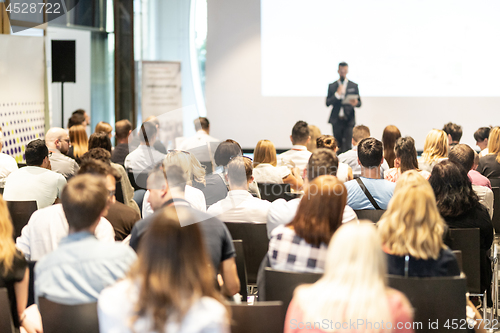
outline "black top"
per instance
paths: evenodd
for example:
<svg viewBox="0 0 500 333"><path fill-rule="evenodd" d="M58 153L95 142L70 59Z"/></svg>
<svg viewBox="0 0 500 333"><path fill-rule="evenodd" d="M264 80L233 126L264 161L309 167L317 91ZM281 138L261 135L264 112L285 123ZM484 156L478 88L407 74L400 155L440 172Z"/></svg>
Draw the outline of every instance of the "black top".
<svg viewBox="0 0 500 333"><path fill-rule="evenodd" d="M219 174L210 174L205 177L206 185L204 185L201 183L193 182L193 187L200 189L204 193L206 201L206 205L209 206L225 198L226 198L228 191L227 187Z"/></svg>
<svg viewBox="0 0 500 333"><path fill-rule="evenodd" d="M480 158L477 170L479 172L484 176L488 178L500 178L500 165L496 160L497 155L495 154L489 154Z"/></svg>
<svg viewBox="0 0 500 333"><path fill-rule="evenodd" d="M116 201L114 204L110 205L107 215L105 217L112 225L114 229L115 233L115 241L122 241L130 234L135 223L140 220L140 216L138 212L126 205L120 202Z"/></svg>
<svg viewBox="0 0 500 333"><path fill-rule="evenodd" d="M22 253L16 250L16 254L14 260L11 270L5 275L4 270L3 261L0 261L0 288L5 288L7 289L13 321L16 328L20 327L19 326L19 319L17 309L17 304L14 286L16 282L17 283L23 280L27 267L27 263Z"/></svg>
<svg viewBox="0 0 500 333"><path fill-rule="evenodd" d="M408 276L413 277L429 277L452 276L456 276L460 275L460 271L457 260L450 249L441 249L438 259L427 259L429 260L417 259L411 256L410 255L408 267ZM388 274L395 275L404 276L405 262L405 256L400 256L387 254L388 266Z"/></svg>
<svg viewBox="0 0 500 333"><path fill-rule="evenodd" d="M112 153L111 160L113 162L121 165L124 166L124 162L126 157L129 153L129 147L128 143L121 143L117 145L116 145Z"/></svg>

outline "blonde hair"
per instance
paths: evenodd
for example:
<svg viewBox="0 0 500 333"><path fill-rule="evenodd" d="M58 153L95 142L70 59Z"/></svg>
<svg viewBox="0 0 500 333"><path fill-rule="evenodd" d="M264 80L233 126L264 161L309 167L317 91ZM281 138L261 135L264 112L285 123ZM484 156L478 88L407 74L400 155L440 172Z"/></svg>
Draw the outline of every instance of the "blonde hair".
<svg viewBox="0 0 500 333"><path fill-rule="evenodd" d="M307 142L307 147L308 151L313 152L317 147L317 141L316 143L317 138L321 136L322 135L320 130L317 126L313 125L308 125L309 129L310 139L308 143Z"/></svg>
<svg viewBox="0 0 500 333"><path fill-rule="evenodd" d="M11 219L6 202L3 200L3 196L0 193L0 260L3 264L4 268L4 272L0 273L1 274L5 275L12 269L14 258L17 254L15 244L12 237L13 233L13 227Z"/></svg>
<svg viewBox="0 0 500 333"><path fill-rule="evenodd" d="M489 154L493 154L497 155L496 159L497 163L500 163L500 127L495 127L491 129L488 140L488 146L487 146Z"/></svg>
<svg viewBox="0 0 500 333"><path fill-rule="evenodd" d="M277 160L276 151L274 144L269 140L260 140L257 144L254 153L254 162L253 166L255 167L262 163L268 163L274 166L278 165L277 164Z"/></svg>
<svg viewBox="0 0 500 333"><path fill-rule="evenodd" d="M69 128L69 135L71 144L74 148L73 152L75 157L79 157L84 154L88 151L88 139L86 131L85 126L81 125L75 125Z"/></svg>
<svg viewBox="0 0 500 333"><path fill-rule="evenodd" d="M102 121L100 121L96 126L94 132L95 133L103 132L109 135L110 134L111 134L113 129L111 125L109 123Z"/></svg>
<svg viewBox="0 0 500 333"><path fill-rule="evenodd" d="M324 275L315 284L298 287L295 293L295 297L304 313L304 322L320 322L325 318L337 322L355 322L359 319L374 323L382 320L386 322L392 320L387 298L386 275L386 269L385 255L382 250L380 239L372 223L363 222L359 224L351 223L342 225L333 236L329 245L326 259ZM369 330L373 332L378 332L383 330ZM368 330L360 329L360 333Z"/></svg>
<svg viewBox="0 0 500 333"><path fill-rule="evenodd" d="M434 129L427 134L424 146L424 151L422 154L423 159L426 163L431 164L437 161L438 159L443 158L448 156L448 137L445 131Z"/></svg>
<svg viewBox="0 0 500 333"><path fill-rule="evenodd" d="M163 164L164 169L170 166L175 165L179 166L182 170L187 180L188 185L192 185L193 180L199 183L206 184L205 177L205 170L201 164L194 155L188 152L180 151L172 151L167 154L164 159Z"/></svg>
<svg viewBox="0 0 500 333"><path fill-rule="evenodd" d="M414 170L410 170L402 174L396 184L394 195L391 200L386 211L378 225L378 230L384 245L390 250L391 254L401 256L410 255L418 259L428 260L429 259L438 259L440 251L446 247L443 242L442 238L445 227L445 223L438 210L433 189L427 180Z"/></svg>

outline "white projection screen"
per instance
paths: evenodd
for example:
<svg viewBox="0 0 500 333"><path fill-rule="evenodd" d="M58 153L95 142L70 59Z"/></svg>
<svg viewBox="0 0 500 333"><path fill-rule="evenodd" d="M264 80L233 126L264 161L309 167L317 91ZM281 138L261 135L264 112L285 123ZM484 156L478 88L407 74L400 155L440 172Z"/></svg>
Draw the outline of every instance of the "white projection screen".
<svg viewBox="0 0 500 333"><path fill-rule="evenodd" d="M221 139L234 138L245 148L253 148L259 139L271 139L278 148L288 148L291 144L289 138L292 126L298 120L304 120L319 127L326 134L332 134L331 126L327 123L330 112L325 103L328 84L338 78L337 67L341 60L349 63L349 79L359 84L362 106L356 110L356 123L370 126L372 136L380 139L385 126L390 124L398 126L404 136L411 135L416 141L417 149L422 150L426 134L433 128L442 128L445 123L451 121L463 126L462 142L476 149L473 133L479 127L500 124L500 20L496 17L500 11L500 2L493 0L481 0L470 2L463 0L370 0L339 1L335 0L248 0L244 1L212 0L208 2L208 27L206 77L207 114L211 122L211 134Z"/></svg>

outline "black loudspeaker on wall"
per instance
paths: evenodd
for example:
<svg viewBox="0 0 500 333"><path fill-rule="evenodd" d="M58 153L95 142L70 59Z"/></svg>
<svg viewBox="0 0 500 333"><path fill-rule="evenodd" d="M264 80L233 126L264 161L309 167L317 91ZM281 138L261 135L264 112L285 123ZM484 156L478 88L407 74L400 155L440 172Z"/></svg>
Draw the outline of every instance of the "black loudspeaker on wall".
<svg viewBox="0 0 500 333"><path fill-rule="evenodd" d="M76 40L52 40L52 47L51 51L52 55L51 59L52 71L52 82L61 82L61 127L64 127L64 83L69 82L76 83Z"/></svg>

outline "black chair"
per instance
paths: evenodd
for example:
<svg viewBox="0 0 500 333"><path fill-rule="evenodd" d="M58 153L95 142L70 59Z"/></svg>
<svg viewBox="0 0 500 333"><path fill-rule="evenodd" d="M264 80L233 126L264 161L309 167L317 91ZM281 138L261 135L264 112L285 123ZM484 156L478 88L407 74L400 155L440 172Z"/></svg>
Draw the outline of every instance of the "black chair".
<svg viewBox="0 0 500 333"><path fill-rule="evenodd" d="M278 199L282 198L288 201L294 198L295 196L288 194L291 192L291 188L290 184L282 184L262 183L258 183L259 190L261 195L261 199L266 200L272 202Z"/></svg>
<svg viewBox="0 0 500 333"><path fill-rule="evenodd" d="M463 271L467 278L467 285L468 289L471 294L483 294L484 290L480 290L480 232L478 228L456 229L449 229L452 242L451 247L452 250L460 250L462 254L462 263Z"/></svg>
<svg viewBox="0 0 500 333"><path fill-rule="evenodd" d="M500 234L500 188L498 187L492 187L493 194L494 196L494 200L493 207L494 211L492 219L492 224L495 230L495 234Z"/></svg>
<svg viewBox="0 0 500 333"><path fill-rule="evenodd" d="M380 219L382 215L387 211L385 210L355 210L355 212L359 220L368 220L374 222L372 223L377 223Z"/></svg>
<svg viewBox="0 0 500 333"><path fill-rule="evenodd" d="M459 250L454 250L452 251L456 258L459 266L460 271L463 271L462 254L463 253Z"/></svg>
<svg viewBox="0 0 500 333"><path fill-rule="evenodd" d="M291 300L292 300L295 289L300 285L305 284L312 284L319 280L322 276L322 274L312 273L302 273L281 271L270 268L265 268L264 274L265 284L265 297L266 301L282 301L286 311Z"/></svg>
<svg viewBox="0 0 500 333"><path fill-rule="evenodd" d="M27 224L31 216L37 209L37 205L36 201L7 201L8 209L12 219L14 230L14 240L21 235L22 228Z"/></svg>
<svg viewBox="0 0 500 333"><path fill-rule="evenodd" d="M388 285L393 288L400 291L406 295L414 309L414 318L413 320L415 332L467 332L467 330L462 330L458 329L466 318L466 279L461 277L407 278L400 276L390 276L388 278ZM429 326L430 323L435 323L437 319L439 327L434 328ZM457 328L452 328L452 320L459 323ZM451 328L448 329L443 326L447 321Z"/></svg>
<svg viewBox="0 0 500 333"><path fill-rule="evenodd" d="M500 187L500 178L489 178L492 188L495 187Z"/></svg>
<svg viewBox="0 0 500 333"><path fill-rule="evenodd" d="M241 304L230 303L232 318L231 333L259 333L263 332L268 333L282 333L283 331L286 313L282 302L258 302L253 305L249 305L245 303Z"/></svg>
<svg viewBox="0 0 500 333"><path fill-rule="evenodd" d="M122 188L122 182L121 180L117 182L116 181L115 190L115 195L116 201L120 202L121 203L125 204L124 199Z"/></svg>
<svg viewBox="0 0 500 333"><path fill-rule="evenodd" d="M243 302L247 302L248 291L247 288L247 275L245 262L243 242L242 240L233 240L233 244L235 248L236 256L235 260L238 274L238 277L240 281L240 293Z"/></svg>
<svg viewBox="0 0 500 333"><path fill-rule="evenodd" d="M147 188L147 184L148 172L144 172L136 174L129 170L127 170L128 177L132 186L135 190L143 189L146 190Z"/></svg>
<svg viewBox="0 0 500 333"><path fill-rule="evenodd" d="M39 308L42 319L44 333L64 333L68 332L77 333L99 333L99 326L97 312L97 302L77 305L66 305L52 302L43 297L39 297Z"/></svg>
<svg viewBox="0 0 500 333"><path fill-rule="evenodd" d="M269 240L267 234L267 228L265 223L250 223L226 222L225 223L231 235L234 240L243 240L244 255L247 274L248 284L256 285L258 269L262 260L267 253L269 244Z"/></svg>
<svg viewBox="0 0 500 333"><path fill-rule="evenodd" d="M29 278L28 301L27 306L28 307L35 303L34 292L34 283L35 279L34 268L36 264L36 261L28 261L29 277Z"/></svg>
<svg viewBox="0 0 500 333"><path fill-rule="evenodd" d="M4 333L12 333L16 332L11 314L10 303L7 290L6 288L0 288L0 332Z"/></svg>

